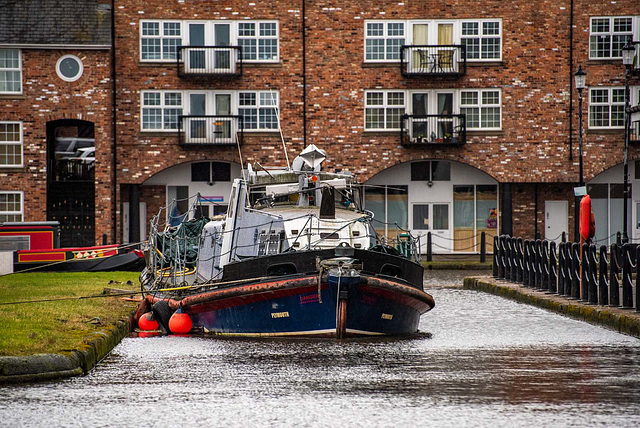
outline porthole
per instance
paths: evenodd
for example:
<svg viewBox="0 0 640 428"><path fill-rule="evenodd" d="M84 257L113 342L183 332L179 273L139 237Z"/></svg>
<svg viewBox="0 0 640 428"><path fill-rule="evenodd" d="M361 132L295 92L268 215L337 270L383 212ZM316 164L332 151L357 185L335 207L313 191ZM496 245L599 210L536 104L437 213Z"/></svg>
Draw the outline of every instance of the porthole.
<svg viewBox="0 0 640 428"><path fill-rule="evenodd" d="M56 67L56 71L59 77L63 80L68 82L72 82L78 80L82 76L83 70L83 65L81 60L77 57L73 55L63 55L57 62Z"/></svg>

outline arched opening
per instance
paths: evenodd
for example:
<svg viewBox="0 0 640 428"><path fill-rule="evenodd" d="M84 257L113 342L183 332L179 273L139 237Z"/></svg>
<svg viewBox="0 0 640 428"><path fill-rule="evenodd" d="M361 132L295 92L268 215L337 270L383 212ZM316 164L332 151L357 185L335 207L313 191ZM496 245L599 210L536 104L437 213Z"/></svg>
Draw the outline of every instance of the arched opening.
<svg viewBox="0 0 640 428"><path fill-rule="evenodd" d="M47 220L60 222L60 247L73 247L90 246L95 244L95 149L94 122L72 119L61 119L47 122Z"/></svg>

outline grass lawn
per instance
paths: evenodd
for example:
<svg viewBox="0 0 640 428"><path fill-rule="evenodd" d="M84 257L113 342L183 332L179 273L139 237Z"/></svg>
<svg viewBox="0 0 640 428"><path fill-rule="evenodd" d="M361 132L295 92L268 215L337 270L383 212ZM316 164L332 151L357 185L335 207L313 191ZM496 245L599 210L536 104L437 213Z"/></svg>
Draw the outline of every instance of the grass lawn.
<svg viewBox="0 0 640 428"><path fill-rule="evenodd" d="M137 272L81 272L75 273L40 272L7 275L0 278L0 356L18 356L42 353L56 353L77 348L87 336L107 325L111 325L131 314L138 305L134 302L124 300L122 296L79 299L75 298L88 296L102 295L104 288L116 288L136 291L140 290ZM74 298L70 300L14 304L2 304L13 302L53 299Z"/></svg>

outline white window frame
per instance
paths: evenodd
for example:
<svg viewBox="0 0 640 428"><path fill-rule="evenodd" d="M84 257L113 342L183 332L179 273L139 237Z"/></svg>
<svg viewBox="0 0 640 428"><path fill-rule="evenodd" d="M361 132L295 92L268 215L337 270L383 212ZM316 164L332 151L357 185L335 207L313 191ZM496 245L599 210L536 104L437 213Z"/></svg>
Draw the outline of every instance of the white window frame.
<svg viewBox="0 0 640 428"><path fill-rule="evenodd" d="M78 80L82 76L84 68L83 69L83 64L82 60L78 57L72 54L68 54L60 57L57 62L55 68L57 74L60 79L67 82L73 82ZM65 76L60 68L62 63L65 59L71 59L75 60L78 65L78 70L77 74L71 77Z"/></svg>
<svg viewBox="0 0 640 428"><path fill-rule="evenodd" d="M413 44L413 25L417 24L428 25L428 45L437 45L439 24L453 24L453 45L462 45L462 38L471 39L479 39L480 58L467 58L467 62L495 62L502 61L504 26L501 18L487 18L485 19L431 20L417 19L404 21L396 20L364 20L364 27L363 59L365 63L397 63L400 59L387 59L387 50L386 40L392 37L388 37L388 23L404 23L404 44L409 46ZM385 59L367 59L367 40L372 39L382 39L384 40L384 45ZM497 38L499 38L499 56L495 58L482 58L482 40ZM478 35L470 36L462 36L462 23L478 23ZM368 36L368 24L375 23L383 24L383 36ZM493 22L498 23L499 35L486 34L482 34L484 24Z"/></svg>
<svg viewBox="0 0 640 428"><path fill-rule="evenodd" d="M405 90L393 90L373 89L371 90L365 90L363 99L364 109L364 130L368 132L371 131L375 132L378 131L400 131L402 124L402 119L399 123L399 127L395 128L388 128L387 125L389 118L390 109L403 109L404 111L400 116L407 113L407 106L408 92ZM383 120L384 128L367 128L367 109L383 109ZM367 105L368 94L373 94L375 93L379 93L383 94L383 104L377 104ZM399 93L403 94L404 100L403 104L389 104L389 94L393 93Z"/></svg>
<svg viewBox="0 0 640 428"><path fill-rule="evenodd" d="M4 216L14 215L20 216L20 219L7 220L10 221L17 221L19 222L24 221L24 192L20 191L0 191L0 195L19 195L20 201L20 211L12 211L8 210L4 211L3 208L4 208L0 202L0 222L4 222Z"/></svg>
<svg viewBox="0 0 640 428"><path fill-rule="evenodd" d="M6 141L0 140L0 147L9 146L19 146L20 156L20 163L3 165L4 164L0 164L0 168L11 168L20 167L24 166L23 139L23 125L21 121L0 121L0 125L19 125L19 142Z"/></svg>
<svg viewBox="0 0 640 428"><path fill-rule="evenodd" d="M4 67L0 68L0 71L13 72L18 72L19 76L20 85L20 89L17 91L1 91L0 89L0 94L22 94L23 90L22 77L23 77L22 70L22 51L19 49L14 49L10 48L6 49L2 48L0 50L5 51L16 51L18 54L18 67Z"/></svg>
<svg viewBox="0 0 640 428"><path fill-rule="evenodd" d="M625 87L593 87L589 88L588 97L588 129L624 129L624 109L625 105L624 101L620 102L613 102L613 90L625 91ZM593 126L591 125L593 113L591 107L606 106L608 107L608 126ZM616 126L611 126L612 114L612 106L622 107L623 111L623 124ZM592 91L607 91L608 93L606 102L592 102Z"/></svg>
<svg viewBox="0 0 640 428"><path fill-rule="evenodd" d="M467 56L467 62L483 62L500 61L502 60L503 40L503 25L501 19L466 19L460 21L458 30L454 34L454 43L464 44L461 39L479 39L479 58L470 58ZM483 41L499 38L499 51L497 57L483 58L482 53L483 53ZM463 23L478 23L478 35L462 35ZM498 35L490 34L483 34L484 28L484 24L491 23L496 23L497 21L499 30Z"/></svg>
<svg viewBox="0 0 640 428"><path fill-rule="evenodd" d="M640 34L640 16L596 16L590 17L589 24L589 60L601 60L622 59L622 54L613 56L613 37L617 35L622 36L625 42L628 36L637 41ZM593 55L592 42L592 38L597 37L609 37L609 56L597 56ZM631 19L631 32L616 32L614 27L616 19ZM594 20L609 20L609 31L603 32L592 32Z"/></svg>
<svg viewBox="0 0 640 428"><path fill-rule="evenodd" d="M178 53L176 52L174 57L165 54L164 47L165 41L172 40L178 40L177 46L183 44L184 26L181 21L171 20L141 20L139 23L139 57L141 62L176 62ZM143 40L155 40L159 40L160 56L159 58L143 58ZM159 34L155 35L147 35L143 34L144 24L149 24L151 23L159 24L158 25ZM165 34L165 24L177 24L180 31L180 35Z"/></svg>
<svg viewBox="0 0 640 428"><path fill-rule="evenodd" d="M178 54L176 51L176 57L166 57L164 50L164 40L179 40L178 46L189 46L188 23L203 23L206 29L216 23L221 23L230 24L230 46L239 46L240 39L247 40L255 40L256 46L256 59L243 59L243 62L250 63L278 63L280 60L280 33L278 20L208 20L204 21L184 20L141 20L139 24L139 57L141 62L163 63L175 63ZM143 39L160 39L160 58L143 58L143 53L142 49ZM266 40L276 40L276 51L275 58L267 59L260 59L260 42ZM255 24L255 34L252 36L239 36L239 27L241 23L243 24L248 23ZM144 23L156 23L159 27L160 35L143 35L143 31ZM164 23L178 24L180 29L180 35L164 35ZM275 24L275 35L271 34L261 34L261 26L266 24ZM205 34L206 39L213 36Z"/></svg>
<svg viewBox="0 0 640 428"><path fill-rule="evenodd" d="M470 109L478 109L479 126L475 127L470 127L466 122L466 131L500 131L502 128L502 101L501 90L497 88L485 89L465 89L457 90L456 99L456 106L454 106L454 110L461 114L463 108ZM482 126L483 118L488 115L487 108L499 108L499 127ZM462 92L476 92L478 95L478 104L462 104ZM492 92L497 93L498 95L498 103L492 104L486 103L485 105L483 94Z"/></svg>
<svg viewBox="0 0 640 428"><path fill-rule="evenodd" d="M386 43L391 40L402 40L399 46L407 44L407 37L408 33L407 28L407 21L395 20L365 20L364 25L364 62L376 62L397 63L400 59L400 53L398 50L398 58L389 58L389 51ZM367 59L367 40L382 40L383 46L383 59ZM403 24L403 32L402 36L394 35L389 35L389 24ZM368 28L368 24L382 24L382 35L369 35Z"/></svg>
<svg viewBox="0 0 640 428"><path fill-rule="evenodd" d="M237 92L235 99L235 114L241 115L240 110L256 110L256 128L247 128L247 122L243 123L245 132L260 132L279 131L280 126L279 109L279 93L275 91L251 91L241 90ZM271 122L262 121L261 116L266 114L266 110L275 109L276 123L276 127L274 128L260 126ZM255 94L255 104L251 105L248 104L240 105L241 99L241 94L248 94Z"/></svg>
<svg viewBox="0 0 640 428"><path fill-rule="evenodd" d="M257 123L259 127L252 129L244 128L244 132L280 132L280 111L279 106L280 98L279 91L263 91L245 90L223 91L209 91L187 90L180 91L170 90L146 90L141 92L140 99L140 128L141 132L162 132L173 133L178 132L178 128L165 128L165 109L178 108L177 106L167 105L165 95L168 93L178 93L181 95L182 107L182 115L189 116L190 112L190 108L188 102L190 93L205 93L208 99L213 99L216 94L231 94L231 115L239 115L239 109L244 107L239 105L240 93L252 93L256 94ZM161 117L162 123L162 128L144 128L144 112L145 108L162 109ZM277 128L260 128L260 110L269 109L273 108L276 112ZM145 106L144 101L145 94L160 94L161 105ZM267 100L275 97L275 105L269 105Z"/></svg>
<svg viewBox="0 0 640 428"><path fill-rule="evenodd" d="M165 128L165 117L168 115L166 110L181 109L183 113L179 113L178 116L185 114L185 96L184 91L161 90L159 91L147 90L145 91L141 91L140 102L140 121L141 131L158 132L177 132L179 128L179 124L177 124L176 128ZM144 117L145 109L155 109L160 110L161 124L161 128L145 128L145 124ZM145 94L160 94L160 104L156 105L145 105ZM181 100L181 105L173 104L168 104L166 100L168 94L180 94Z"/></svg>

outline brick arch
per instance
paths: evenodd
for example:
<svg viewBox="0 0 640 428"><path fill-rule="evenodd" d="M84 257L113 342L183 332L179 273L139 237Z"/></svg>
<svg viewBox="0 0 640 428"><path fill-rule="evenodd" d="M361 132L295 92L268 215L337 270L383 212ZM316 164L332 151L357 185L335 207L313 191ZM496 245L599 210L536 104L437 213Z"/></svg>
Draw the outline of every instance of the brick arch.
<svg viewBox="0 0 640 428"><path fill-rule="evenodd" d="M418 157L405 160L401 160L397 161L391 165L379 168L375 173L367 175L359 175L359 176L363 182L371 179L378 174L400 165L413 162L420 161L445 161L465 165L475 169L487 175L493 179L499 182L500 181L498 178L473 164L456 159L438 158L425 156L421 157Z"/></svg>

